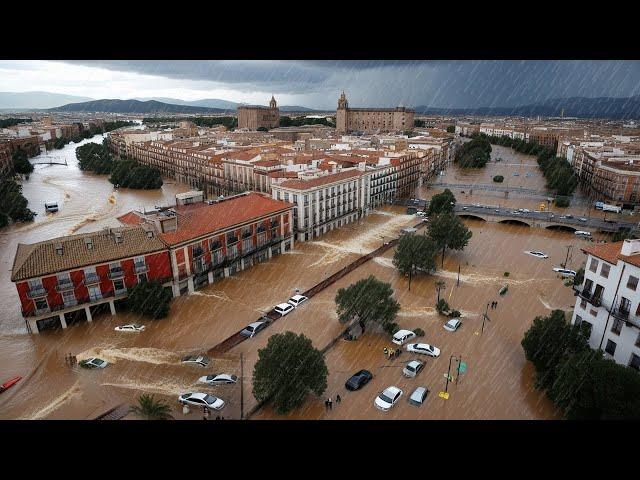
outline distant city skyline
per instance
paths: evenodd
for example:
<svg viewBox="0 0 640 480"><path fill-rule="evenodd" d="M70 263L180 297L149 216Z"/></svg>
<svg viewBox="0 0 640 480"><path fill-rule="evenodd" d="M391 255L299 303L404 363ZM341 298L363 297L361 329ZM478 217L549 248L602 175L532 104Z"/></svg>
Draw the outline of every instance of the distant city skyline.
<svg viewBox="0 0 640 480"><path fill-rule="evenodd" d="M214 98L241 103L266 105L273 94L280 105L294 105L327 110L335 110L339 95L344 89L351 107L366 106L392 107L396 105L462 108L521 105L543 101L551 98L582 97L626 97L640 95L640 61L505 61L474 60L456 61L268 61L227 60L217 61L128 61L108 60L71 61L0 61L0 91L9 92L41 91L99 99L165 97L189 101Z"/></svg>

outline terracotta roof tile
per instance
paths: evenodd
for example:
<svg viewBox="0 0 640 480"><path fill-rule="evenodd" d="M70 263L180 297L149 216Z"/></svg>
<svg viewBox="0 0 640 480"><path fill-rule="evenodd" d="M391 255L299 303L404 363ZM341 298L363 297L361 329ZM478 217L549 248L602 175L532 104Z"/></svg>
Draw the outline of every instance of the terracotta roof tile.
<svg viewBox="0 0 640 480"><path fill-rule="evenodd" d="M306 180L296 180L286 181L280 184L281 187L299 190L305 190L348 179L361 176L362 172L355 170L350 170L334 174L324 175L317 178Z"/></svg>
<svg viewBox="0 0 640 480"><path fill-rule="evenodd" d="M261 217L275 214L293 208L293 204L287 202L276 200L268 196L254 192L212 205L202 203L175 207L178 215L178 231L158 234L168 245L175 245L245 223Z"/></svg>
<svg viewBox="0 0 640 480"><path fill-rule="evenodd" d="M104 230L56 238L33 244L19 244L14 261L11 280L17 281L54 274L60 272L108 262L158 251L166 249L166 245L155 235L149 238L145 229L140 226L126 226L111 229L111 232L119 232L122 236L121 242L117 243L113 234L109 234ZM57 244L62 244L63 250L62 256L55 251ZM92 248L88 249L84 239L92 239Z"/></svg>

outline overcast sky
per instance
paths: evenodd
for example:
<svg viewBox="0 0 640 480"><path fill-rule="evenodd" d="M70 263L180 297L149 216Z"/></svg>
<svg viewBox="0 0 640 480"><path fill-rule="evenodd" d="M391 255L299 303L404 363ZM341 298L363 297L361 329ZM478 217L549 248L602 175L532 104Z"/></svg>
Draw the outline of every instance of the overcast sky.
<svg viewBox="0 0 640 480"><path fill-rule="evenodd" d="M238 102L266 104L273 93L280 105L298 105L322 109L335 109L340 92L344 89L351 107L391 107L396 105L446 107L507 106L526 104L550 98L577 96L594 97L603 96L620 97L640 95L640 61L344 61L121 61L0 61L0 91L18 92L29 91L44 91L97 98L169 97L190 100L216 98Z"/></svg>

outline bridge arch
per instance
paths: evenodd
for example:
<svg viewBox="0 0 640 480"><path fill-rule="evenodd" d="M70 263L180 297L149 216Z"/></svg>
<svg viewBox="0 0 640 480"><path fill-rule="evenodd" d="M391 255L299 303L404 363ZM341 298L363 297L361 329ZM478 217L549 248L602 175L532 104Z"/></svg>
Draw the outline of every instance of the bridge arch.
<svg viewBox="0 0 640 480"><path fill-rule="evenodd" d="M518 219L503 219L505 220L501 220L497 223L505 224L518 225L524 226L531 227L531 225L525 221Z"/></svg>
<svg viewBox="0 0 640 480"><path fill-rule="evenodd" d="M482 217L483 216L467 213L463 213L458 215L460 218L464 218L474 220L487 221L486 218Z"/></svg>
<svg viewBox="0 0 640 480"><path fill-rule="evenodd" d="M559 224L553 224L545 227L545 228L550 230L561 231L574 232L578 230L578 229L572 226Z"/></svg>

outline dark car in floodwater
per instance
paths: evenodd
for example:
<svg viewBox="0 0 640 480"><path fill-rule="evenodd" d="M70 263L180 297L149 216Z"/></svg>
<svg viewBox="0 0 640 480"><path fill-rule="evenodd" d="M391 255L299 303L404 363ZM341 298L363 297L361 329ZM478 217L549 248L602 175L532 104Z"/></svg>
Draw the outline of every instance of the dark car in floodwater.
<svg viewBox="0 0 640 480"><path fill-rule="evenodd" d="M373 377L372 373L366 370L361 370L356 373L350 378L349 378L345 384L345 389L352 391L358 390L368 383Z"/></svg>

